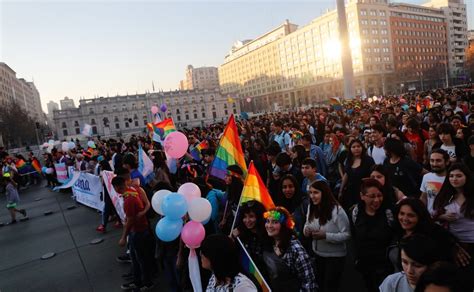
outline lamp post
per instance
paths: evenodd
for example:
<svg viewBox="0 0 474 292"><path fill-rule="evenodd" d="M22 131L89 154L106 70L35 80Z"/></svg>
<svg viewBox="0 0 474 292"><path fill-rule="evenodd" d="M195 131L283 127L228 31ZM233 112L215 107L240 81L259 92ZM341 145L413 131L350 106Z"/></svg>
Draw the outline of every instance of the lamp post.
<svg viewBox="0 0 474 292"><path fill-rule="evenodd" d="M339 33L341 45L341 57L342 67L344 82L344 98L348 99L352 99L355 97L354 78L354 74L353 70L351 52L349 42L349 36L347 24L345 5L345 0L336 0L337 4L337 8L339 29Z"/></svg>

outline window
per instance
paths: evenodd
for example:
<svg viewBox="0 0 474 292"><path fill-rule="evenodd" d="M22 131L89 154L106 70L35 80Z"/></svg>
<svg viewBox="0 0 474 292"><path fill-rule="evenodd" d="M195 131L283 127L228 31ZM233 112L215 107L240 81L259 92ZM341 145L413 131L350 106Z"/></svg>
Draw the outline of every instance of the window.
<svg viewBox="0 0 474 292"><path fill-rule="evenodd" d="M75 132L76 134L80 134L80 128L75 128Z"/></svg>
<svg viewBox="0 0 474 292"><path fill-rule="evenodd" d="M62 122L62 128L67 128L66 122Z"/></svg>
<svg viewBox="0 0 474 292"><path fill-rule="evenodd" d="M115 126L116 129L120 129L120 127L119 123L116 123Z"/></svg>
<svg viewBox="0 0 474 292"><path fill-rule="evenodd" d="M79 125L78 121L74 121L74 125L75 127L79 127Z"/></svg>
<svg viewBox="0 0 474 292"><path fill-rule="evenodd" d="M213 112L213 118L215 119L217 116L216 112Z"/></svg>
<svg viewBox="0 0 474 292"><path fill-rule="evenodd" d="M136 119L134 123L135 127L138 127L139 125L138 121Z"/></svg>
<svg viewBox="0 0 474 292"><path fill-rule="evenodd" d="M205 118L206 116L205 112L202 112L202 118Z"/></svg>
<svg viewBox="0 0 474 292"><path fill-rule="evenodd" d="M366 16L367 15L367 11L365 9L361 9L360 14L362 16Z"/></svg>
<svg viewBox="0 0 474 292"><path fill-rule="evenodd" d="M93 114L94 113L94 109L93 108L89 108L89 114Z"/></svg>
<svg viewBox="0 0 474 292"><path fill-rule="evenodd" d="M125 127L128 128L129 128L129 123L127 122L125 122Z"/></svg>
<svg viewBox="0 0 474 292"><path fill-rule="evenodd" d="M91 125L95 125L96 123L95 119L91 119Z"/></svg>
<svg viewBox="0 0 474 292"><path fill-rule="evenodd" d="M189 120L189 114L186 114L185 117L186 120Z"/></svg>
<svg viewBox="0 0 474 292"><path fill-rule="evenodd" d="M68 135L68 132L65 128L63 131L63 135L66 136Z"/></svg>
<svg viewBox="0 0 474 292"><path fill-rule="evenodd" d="M97 135L97 128L98 127L94 126L92 128L92 133L93 135Z"/></svg>
<svg viewBox="0 0 474 292"><path fill-rule="evenodd" d="M179 114L177 117L178 122L179 121L181 121L181 116Z"/></svg>

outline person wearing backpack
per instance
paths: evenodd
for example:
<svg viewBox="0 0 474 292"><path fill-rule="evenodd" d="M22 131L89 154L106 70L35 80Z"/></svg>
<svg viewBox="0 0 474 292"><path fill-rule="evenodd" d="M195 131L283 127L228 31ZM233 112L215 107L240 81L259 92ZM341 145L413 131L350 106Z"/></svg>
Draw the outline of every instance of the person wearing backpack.
<svg viewBox="0 0 474 292"><path fill-rule="evenodd" d="M392 273L392 267L386 253L387 249L392 241L393 233L392 225L394 220L391 206L384 199L383 188L377 180L370 178L366 178L362 180L361 191L361 201L352 209L350 218L352 230L352 236L354 240L355 248L355 267L362 275L368 292L376 292L385 277Z"/></svg>

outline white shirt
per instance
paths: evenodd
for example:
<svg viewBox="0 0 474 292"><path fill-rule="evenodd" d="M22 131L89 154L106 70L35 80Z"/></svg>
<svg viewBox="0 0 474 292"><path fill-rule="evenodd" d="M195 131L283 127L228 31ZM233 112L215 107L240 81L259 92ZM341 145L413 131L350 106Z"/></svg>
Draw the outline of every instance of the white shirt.
<svg viewBox="0 0 474 292"><path fill-rule="evenodd" d="M435 173L431 172L424 175L422 181L420 188L420 191L427 194L427 208L430 214L432 215L434 214L433 205L436 196L440 190L445 179L445 176L439 176Z"/></svg>
<svg viewBox="0 0 474 292"><path fill-rule="evenodd" d="M451 158L457 158L455 150L455 146L447 146L443 144L442 144L440 148L443 150L444 150L448 153Z"/></svg>
<svg viewBox="0 0 474 292"><path fill-rule="evenodd" d="M409 284L405 274L404 272L400 272L398 273L392 274L387 277L379 287L380 291L381 292L413 292L414 290Z"/></svg>
<svg viewBox="0 0 474 292"><path fill-rule="evenodd" d="M369 148L369 156L373 158L375 163L378 165L382 165L386 157L385 151L383 147L378 147L374 145L374 146Z"/></svg>

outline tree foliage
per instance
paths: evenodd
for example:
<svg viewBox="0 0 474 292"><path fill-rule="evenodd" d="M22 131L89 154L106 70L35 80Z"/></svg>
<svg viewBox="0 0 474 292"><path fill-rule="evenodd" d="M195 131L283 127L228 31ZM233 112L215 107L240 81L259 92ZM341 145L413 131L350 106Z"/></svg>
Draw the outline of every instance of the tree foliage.
<svg viewBox="0 0 474 292"><path fill-rule="evenodd" d="M0 132L3 138L5 146L8 148L18 147L36 144L35 121L30 118L25 110L24 110L16 103L14 102L0 108Z"/></svg>

